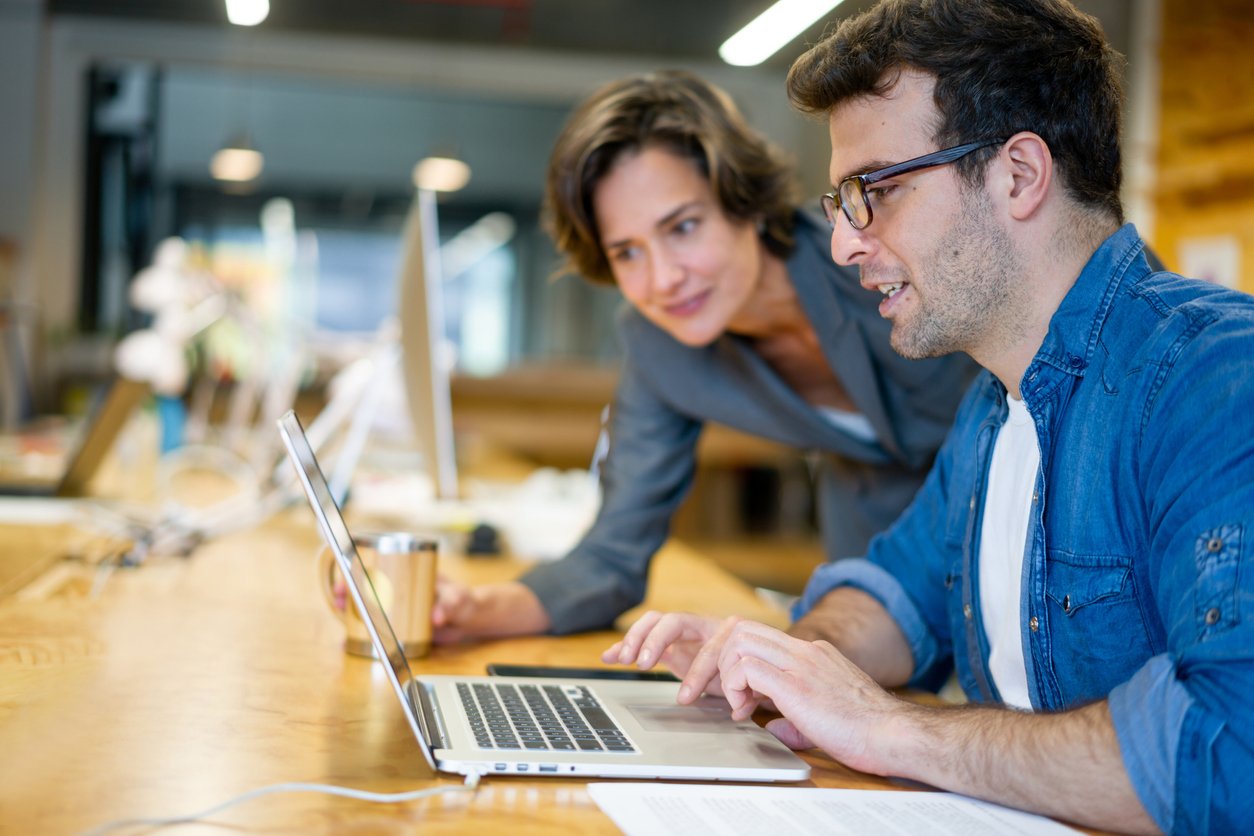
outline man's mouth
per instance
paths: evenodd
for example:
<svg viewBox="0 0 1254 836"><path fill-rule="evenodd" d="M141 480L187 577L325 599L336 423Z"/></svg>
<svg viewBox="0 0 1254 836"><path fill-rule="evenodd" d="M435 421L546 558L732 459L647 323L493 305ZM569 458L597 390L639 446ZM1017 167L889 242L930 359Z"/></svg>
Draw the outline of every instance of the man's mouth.
<svg viewBox="0 0 1254 836"><path fill-rule="evenodd" d="M909 282L898 281L896 282L886 282L874 285L871 289L878 290L883 297L878 309L881 316L887 318L891 318L896 308L903 300L898 299L909 286Z"/></svg>

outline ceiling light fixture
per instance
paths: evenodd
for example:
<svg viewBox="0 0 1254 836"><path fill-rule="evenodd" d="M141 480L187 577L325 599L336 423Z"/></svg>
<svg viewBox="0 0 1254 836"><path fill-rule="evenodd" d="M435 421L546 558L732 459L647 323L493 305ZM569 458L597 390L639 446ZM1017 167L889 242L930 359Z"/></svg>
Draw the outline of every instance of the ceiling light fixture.
<svg viewBox="0 0 1254 836"><path fill-rule="evenodd" d="M214 154L210 162L210 170L213 177L218 180L237 183L251 181L260 175L264 165L264 157L244 135L229 142Z"/></svg>
<svg viewBox="0 0 1254 836"><path fill-rule="evenodd" d="M453 157L431 156L421 160L415 165L412 175L413 183L418 189L439 192L455 192L465 187L471 177L471 170L467 163Z"/></svg>
<svg viewBox="0 0 1254 836"><path fill-rule="evenodd" d="M254 26L264 21L269 14L269 0L225 0L228 19L233 24L243 26Z"/></svg>
<svg viewBox="0 0 1254 836"><path fill-rule="evenodd" d="M747 25L728 39L719 49L719 55L726 63L736 66L755 66L762 63L840 4L841 0L779 0Z"/></svg>

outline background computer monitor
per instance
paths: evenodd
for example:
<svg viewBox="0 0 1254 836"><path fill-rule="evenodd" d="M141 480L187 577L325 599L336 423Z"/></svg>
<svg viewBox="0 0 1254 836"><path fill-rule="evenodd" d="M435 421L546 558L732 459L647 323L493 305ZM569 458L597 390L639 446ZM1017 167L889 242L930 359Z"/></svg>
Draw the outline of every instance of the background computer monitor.
<svg viewBox="0 0 1254 836"><path fill-rule="evenodd" d="M398 287L398 316L401 328L402 369L406 399L416 439L438 498L455 500L459 492L455 459L449 374L444 348L444 318L442 276L435 191L418 189L404 225Z"/></svg>

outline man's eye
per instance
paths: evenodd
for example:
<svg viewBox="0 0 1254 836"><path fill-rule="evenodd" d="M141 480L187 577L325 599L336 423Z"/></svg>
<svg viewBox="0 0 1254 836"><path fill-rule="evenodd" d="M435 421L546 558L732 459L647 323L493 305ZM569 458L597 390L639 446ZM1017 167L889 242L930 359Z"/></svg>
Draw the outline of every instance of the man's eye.
<svg viewBox="0 0 1254 836"><path fill-rule="evenodd" d="M875 201L881 201L896 189L896 184L883 184L866 188L865 193L867 197Z"/></svg>
<svg viewBox="0 0 1254 836"><path fill-rule="evenodd" d="M676 223L672 230L677 234L682 235L687 235L696 230L698 223L697 218L685 218Z"/></svg>
<svg viewBox="0 0 1254 836"><path fill-rule="evenodd" d="M638 254L637 248L622 248L616 249L610 253L609 257L612 262L626 262L635 258Z"/></svg>

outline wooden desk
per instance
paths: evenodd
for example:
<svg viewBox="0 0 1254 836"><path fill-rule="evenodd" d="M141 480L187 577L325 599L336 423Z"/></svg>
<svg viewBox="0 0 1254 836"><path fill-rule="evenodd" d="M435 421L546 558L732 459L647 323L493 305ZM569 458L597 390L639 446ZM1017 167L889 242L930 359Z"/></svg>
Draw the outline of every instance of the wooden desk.
<svg viewBox="0 0 1254 836"><path fill-rule="evenodd" d="M97 599L89 595L95 572L84 568L59 574L0 603L0 833L75 833L110 820L194 812L262 785L292 781L332 783L380 792L399 792L462 779L434 776L425 765L380 668L342 651L342 628L325 608L315 582L314 559L319 545L310 514L302 506L255 530L203 546L191 559L166 558L113 574ZM402 805L380 805L314 794L283 794L254 800L216 815L212 821L252 832L408 832L613 833L617 830L588 797L583 780L488 777L475 795L446 795ZM740 613L781 623L782 618L759 603L750 590L683 545L671 544L657 560L651 606ZM617 634L601 633L561 639L535 637L439 649L415 665L417 672L481 673L490 660L589 665ZM849 771L818 753L805 755L814 768L812 786L892 788L887 781ZM444 570L469 581L514 576L520 567L504 559L449 560ZM177 833L209 831L205 825L184 825Z"/></svg>

